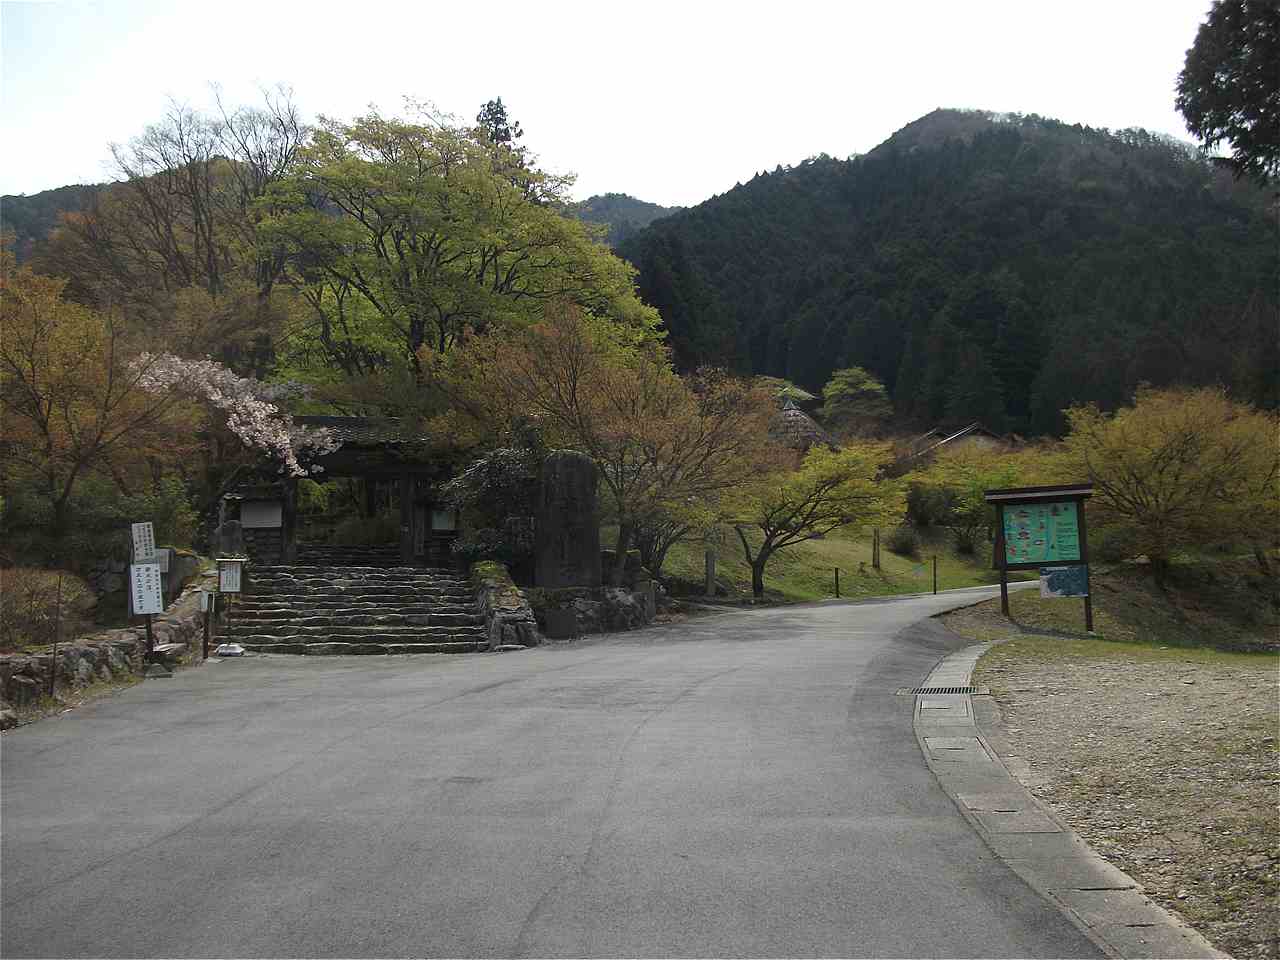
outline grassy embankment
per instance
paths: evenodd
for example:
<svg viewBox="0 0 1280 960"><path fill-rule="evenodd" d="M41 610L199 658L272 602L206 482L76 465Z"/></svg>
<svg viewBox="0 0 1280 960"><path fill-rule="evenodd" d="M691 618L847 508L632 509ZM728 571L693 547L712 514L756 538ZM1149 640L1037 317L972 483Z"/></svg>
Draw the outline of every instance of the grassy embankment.
<svg viewBox="0 0 1280 960"><path fill-rule="evenodd" d="M800 602L834 598L834 570L839 567L841 595L845 599L928 592L933 588L932 557L938 556L938 590L998 583L998 573L990 568L989 547L969 556L957 554L947 534L923 535L915 557L894 555L881 541L881 570L871 568L872 542L870 534L857 536L847 531L838 531L823 539L804 542L775 554L764 572L767 602ZM722 600L750 600L750 569L735 533L728 533L717 559L717 580L728 593ZM704 577L704 546L696 541L673 545L662 570L663 579L675 581L690 593L701 594ZM617 530L604 527L601 538L607 545L615 542Z"/></svg>
<svg viewBox="0 0 1280 960"><path fill-rule="evenodd" d="M947 624L964 635L979 640L1005 639L1018 634L1044 634L1076 640L1071 649L1106 649L1106 641L1184 648L1209 647L1230 651L1279 651L1280 643L1280 577L1263 575L1251 560L1242 557L1174 565L1165 584L1157 586L1146 564L1093 565L1092 582L1095 639L1088 638L1084 630L1083 600L1042 598L1036 590L1018 591L1010 596L1012 623L1001 618L997 601L948 616Z"/></svg>

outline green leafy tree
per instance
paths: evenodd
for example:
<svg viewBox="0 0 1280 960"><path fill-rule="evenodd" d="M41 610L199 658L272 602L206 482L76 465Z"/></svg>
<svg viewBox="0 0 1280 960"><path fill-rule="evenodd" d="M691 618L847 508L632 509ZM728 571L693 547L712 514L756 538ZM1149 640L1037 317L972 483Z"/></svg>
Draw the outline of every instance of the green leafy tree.
<svg viewBox="0 0 1280 960"><path fill-rule="evenodd" d="M848 526L895 525L904 511L901 484L879 478L881 464L890 459L887 445L863 442L849 445L839 451L814 446L797 471L782 470L732 495L725 507L752 572L752 591L757 600L764 595L764 573L771 558L782 550Z"/></svg>
<svg viewBox="0 0 1280 960"><path fill-rule="evenodd" d="M832 428L842 432L875 435L893 415L893 408L884 384L863 368L855 366L835 371L823 389L823 405L819 411L820 417Z"/></svg>
<svg viewBox="0 0 1280 960"><path fill-rule="evenodd" d="M1007 451L988 449L970 444L939 452L935 460L925 471L912 477L913 502L934 505L929 518L952 533L959 553L973 553L993 522L993 510L984 497L985 490L1019 485L1025 475L1021 460Z"/></svg>
<svg viewBox="0 0 1280 960"><path fill-rule="evenodd" d="M1280 60L1280 7L1272 0L1216 0L1187 54L1183 70L1178 77L1176 107L1183 114L1189 130L1211 148L1225 142L1232 148L1231 164L1237 176L1247 175L1264 184L1280 175L1280 80L1276 74Z"/></svg>
<svg viewBox="0 0 1280 960"><path fill-rule="evenodd" d="M462 128L429 114L408 122L371 113L350 123L322 120L289 179L275 186L261 237L291 250L288 279L301 290L311 309L310 321L297 325L289 350L297 357L318 357L344 370L364 373L391 365L406 365L420 378L424 353L447 353L465 330L526 326L540 319L547 303L565 301L620 323L649 328L657 326L657 312L641 304L634 293L632 268L593 240L582 223L560 215L549 200L561 197L565 182L528 168L516 182L494 163L495 144L481 128Z"/></svg>

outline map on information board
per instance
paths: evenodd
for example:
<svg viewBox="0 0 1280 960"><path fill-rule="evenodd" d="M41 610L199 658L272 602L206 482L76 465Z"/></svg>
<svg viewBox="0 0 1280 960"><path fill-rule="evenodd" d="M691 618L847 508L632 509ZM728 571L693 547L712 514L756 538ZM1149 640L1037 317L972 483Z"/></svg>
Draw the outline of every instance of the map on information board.
<svg viewBox="0 0 1280 960"><path fill-rule="evenodd" d="M1082 565L1051 567L1040 567L1040 594L1041 598L1084 597L1089 595L1087 567Z"/></svg>
<svg viewBox="0 0 1280 960"><path fill-rule="evenodd" d="M1003 528L1006 563L1011 564L1035 564L1081 561L1077 505L1074 500L1038 503L1008 504L1003 507Z"/></svg>

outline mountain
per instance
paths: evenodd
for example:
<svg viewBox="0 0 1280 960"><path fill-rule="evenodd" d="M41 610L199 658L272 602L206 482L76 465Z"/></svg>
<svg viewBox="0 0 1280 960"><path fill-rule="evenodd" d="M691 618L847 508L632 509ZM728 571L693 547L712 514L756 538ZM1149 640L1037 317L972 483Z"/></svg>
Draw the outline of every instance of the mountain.
<svg viewBox="0 0 1280 960"><path fill-rule="evenodd" d="M661 311L679 365L725 364L747 373L781 376L817 393L836 368L861 365L886 383L902 418L929 424L981 420L992 427L1047 434L1062 430L1062 408L1086 400L1112 407L1128 399L1139 384L1224 384L1238 397L1274 407L1279 380L1277 217L1265 191L1215 168L1188 145L1140 130L1106 131L1035 117L940 109L912 123L866 155L843 160L822 156L776 170L653 224L619 244L619 252L638 267L641 295Z"/></svg>
<svg viewBox="0 0 1280 960"><path fill-rule="evenodd" d="M656 220L685 209L680 207L666 207L642 201L621 192L593 196L570 206L568 211L571 216L586 222L605 225L609 228L605 239L608 245L616 248L619 244Z"/></svg>
<svg viewBox="0 0 1280 960"><path fill-rule="evenodd" d="M45 240L65 212L78 212L87 208L93 196L101 189L101 185L68 185L30 195L7 195L0 198L0 231L14 233L14 251L19 263L29 258L35 246Z"/></svg>

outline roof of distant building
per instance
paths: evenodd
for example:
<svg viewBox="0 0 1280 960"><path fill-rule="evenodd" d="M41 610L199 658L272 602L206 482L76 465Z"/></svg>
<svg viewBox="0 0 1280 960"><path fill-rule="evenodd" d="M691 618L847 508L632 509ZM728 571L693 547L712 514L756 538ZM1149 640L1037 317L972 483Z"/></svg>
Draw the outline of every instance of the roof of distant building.
<svg viewBox="0 0 1280 960"><path fill-rule="evenodd" d="M798 407L789 396L784 402L781 409L772 422L770 432L773 437L796 449L806 449L816 444L822 444L836 450L838 446L831 436L811 417Z"/></svg>
<svg viewBox="0 0 1280 960"><path fill-rule="evenodd" d="M331 432L341 443L361 446L427 442L429 438L417 431L407 429L399 418L380 418L307 415L293 417L295 425L316 428L323 428Z"/></svg>

